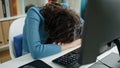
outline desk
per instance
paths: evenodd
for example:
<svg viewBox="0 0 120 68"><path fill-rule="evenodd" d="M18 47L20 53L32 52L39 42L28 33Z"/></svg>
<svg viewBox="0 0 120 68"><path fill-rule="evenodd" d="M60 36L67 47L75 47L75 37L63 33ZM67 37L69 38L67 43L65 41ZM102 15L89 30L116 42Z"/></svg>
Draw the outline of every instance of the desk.
<svg viewBox="0 0 120 68"><path fill-rule="evenodd" d="M23 65L28 63L34 60L35 59L31 59L33 58L29 55L31 54L27 54L25 55L20 57L9 61L4 63L0 64L0 68L16 68ZM49 65L53 67L54 68L65 68L61 66L52 62L51 61L56 58L69 52L79 47L79 46L72 48L61 52L57 54L47 57L40 59L42 60L48 64ZM117 48L116 46L114 47L108 51L103 54L99 56L98 57L99 60L106 56L112 52L118 53ZM91 65L94 63L88 65L84 65L79 68L87 68Z"/></svg>

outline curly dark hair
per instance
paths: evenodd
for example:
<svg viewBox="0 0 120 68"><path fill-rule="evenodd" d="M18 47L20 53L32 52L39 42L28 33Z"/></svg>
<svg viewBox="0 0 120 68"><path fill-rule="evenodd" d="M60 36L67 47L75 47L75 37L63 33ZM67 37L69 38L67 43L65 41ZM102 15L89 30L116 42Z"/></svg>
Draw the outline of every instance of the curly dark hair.
<svg viewBox="0 0 120 68"><path fill-rule="evenodd" d="M69 43L79 38L80 38L81 29L81 25L80 18L73 10L62 7L60 4L56 3L53 3L49 4L49 3L45 5L42 10L43 11L43 15L45 24L45 31L48 32L48 40L47 38L46 43L54 43L52 42L60 43L58 42L65 43Z"/></svg>

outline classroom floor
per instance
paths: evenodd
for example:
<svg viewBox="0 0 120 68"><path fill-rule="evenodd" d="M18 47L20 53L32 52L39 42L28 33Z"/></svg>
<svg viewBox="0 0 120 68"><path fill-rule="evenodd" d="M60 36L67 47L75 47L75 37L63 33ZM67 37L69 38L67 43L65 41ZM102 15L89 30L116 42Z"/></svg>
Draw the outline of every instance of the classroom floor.
<svg viewBox="0 0 120 68"><path fill-rule="evenodd" d="M0 54L0 63L3 63L10 60L11 58L10 57L9 50L3 50L5 51L1 51Z"/></svg>

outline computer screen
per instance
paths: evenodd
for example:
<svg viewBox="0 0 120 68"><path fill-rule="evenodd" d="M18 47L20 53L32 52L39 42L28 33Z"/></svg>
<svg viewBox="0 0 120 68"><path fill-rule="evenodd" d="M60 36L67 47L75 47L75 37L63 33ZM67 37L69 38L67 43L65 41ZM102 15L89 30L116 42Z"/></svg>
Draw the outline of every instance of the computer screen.
<svg viewBox="0 0 120 68"><path fill-rule="evenodd" d="M80 51L80 55L79 62L81 64L88 64L96 61L97 55L98 57L101 53L105 53L103 52L109 49L108 45L107 47L107 43L110 43L108 42L115 40L113 39L118 39L120 36L120 0L88 0L87 3L84 16L85 18L84 17L85 23L83 28L82 41L82 46Z"/></svg>

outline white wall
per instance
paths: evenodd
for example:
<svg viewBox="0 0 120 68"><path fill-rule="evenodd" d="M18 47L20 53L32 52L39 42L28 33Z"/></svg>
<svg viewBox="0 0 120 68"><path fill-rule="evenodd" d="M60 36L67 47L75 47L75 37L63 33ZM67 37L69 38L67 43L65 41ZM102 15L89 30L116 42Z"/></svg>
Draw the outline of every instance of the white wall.
<svg viewBox="0 0 120 68"><path fill-rule="evenodd" d="M71 9L75 10L79 15L80 15L80 13L81 9L80 11L81 4L81 0L66 0L66 2L70 5Z"/></svg>
<svg viewBox="0 0 120 68"><path fill-rule="evenodd" d="M48 0L24 0L25 7L27 5L28 5L32 4L38 6L42 6L46 4L47 2L48 4Z"/></svg>
<svg viewBox="0 0 120 68"><path fill-rule="evenodd" d="M70 5L71 9L75 10L79 15L80 15L80 13L81 9L80 11L81 4L81 0L66 0L66 2ZM24 0L24 6L28 5L33 4L37 6L42 6L46 4L47 2L48 4L48 0Z"/></svg>

